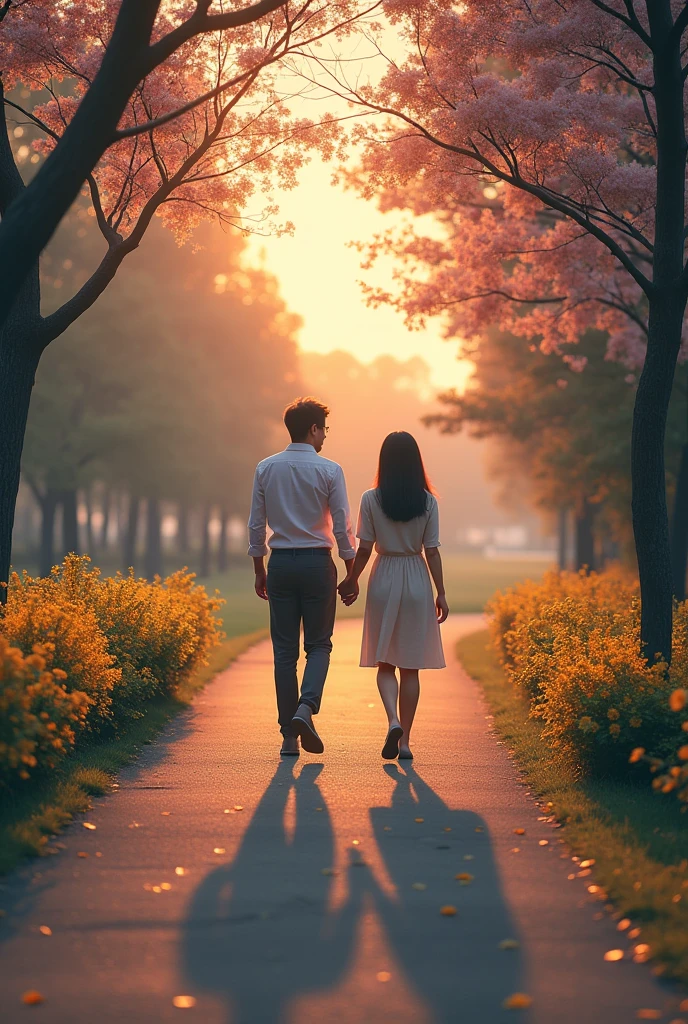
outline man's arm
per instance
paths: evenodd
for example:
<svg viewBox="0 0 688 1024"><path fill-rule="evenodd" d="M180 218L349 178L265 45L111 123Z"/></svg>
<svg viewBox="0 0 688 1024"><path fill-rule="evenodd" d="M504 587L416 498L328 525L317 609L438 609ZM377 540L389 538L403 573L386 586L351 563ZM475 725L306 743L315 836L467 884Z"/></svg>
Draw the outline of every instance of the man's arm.
<svg viewBox="0 0 688 1024"><path fill-rule="evenodd" d="M266 541L267 526L265 497L258 470L256 470L254 480L250 515L248 524L249 538L249 547L248 554L253 558L255 575L255 589L258 596L264 600L268 600L267 589L267 579L264 559L268 552Z"/></svg>
<svg viewBox="0 0 688 1024"><path fill-rule="evenodd" d="M351 521L350 510L344 476L341 467L337 467L330 484L329 505L332 518L334 535L337 542L340 558L345 562L348 574L351 570L356 553L356 545Z"/></svg>

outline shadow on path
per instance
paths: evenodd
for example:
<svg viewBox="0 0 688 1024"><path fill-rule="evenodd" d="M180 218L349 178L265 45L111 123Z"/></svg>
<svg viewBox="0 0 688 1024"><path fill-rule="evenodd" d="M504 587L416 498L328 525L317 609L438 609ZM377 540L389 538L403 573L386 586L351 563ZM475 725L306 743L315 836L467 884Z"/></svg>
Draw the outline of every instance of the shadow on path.
<svg viewBox="0 0 688 1024"><path fill-rule="evenodd" d="M330 989L345 975L353 950L354 927L358 916L350 900L341 913L332 914L327 910L333 878L321 872L333 864L334 842L331 818L316 781L323 765L307 763L295 778L293 761L281 763L257 807L233 863L213 871L197 889L184 928L182 966L194 992L212 993L226 1002L232 1024L254 1024L280 1021L287 1006L294 996ZM295 797L295 824L292 836L285 827L285 813L291 791Z"/></svg>
<svg viewBox="0 0 688 1024"><path fill-rule="evenodd" d="M498 944L505 939L519 939L503 895L485 819L467 810L451 810L411 765L389 764L383 769L395 782L391 806L370 809L375 838L390 877L397 889L398 901L391 901L378 891L375 903L393 952L406 977L439 1022L463 1020L485 1024L513 1018L513 1014L501 1009L502 1000L516 991L524 991L524 962L519 949L501 950ZM440 918L439 909L447 904L458 908L456 917ZM463 872L474 877L464 885L454 876ZM413 883L426 883L426 891L414 891Z"/></svg>
<svg viewBox="0 0 688 1024"><path fill-rule="evenodd" d="M316 781L323 765L306 763L296 777L293 762L279 765L253 816L233 863L214 870L196 890L183 929L181 966L191 993L215 995L226 1007L228 1020L235 1024L275 1024L286 1019L290 1003L299 996L330 991L343 981L352 965L360 916L373 905L396 960L396 967L427 1008L429 1018L435 1022L464 1021L496 1024L514 1016L501 1009L503 997L522 988L521 953L497 948L503 938L517 938L504 901L484 821L470 811L452 811L411 767L384 766L395 784L391 806L370 809L377 844L397 894L391 898L382 891L366 868L350 863L347 903L334 912L328 905L333 879L322 870L334 862L334 837L331 817ZM285 825L291 792L295 801L293 833ZM474 882L462 887L454 875L464 870L476 876ZM439 907L447 903L458 907L457 917L441 917ZM384 1016L384 986L380 986L380 1008L375 1021L389 1019ZM412 888L418 881L427 884L425 891Z"/></svg>

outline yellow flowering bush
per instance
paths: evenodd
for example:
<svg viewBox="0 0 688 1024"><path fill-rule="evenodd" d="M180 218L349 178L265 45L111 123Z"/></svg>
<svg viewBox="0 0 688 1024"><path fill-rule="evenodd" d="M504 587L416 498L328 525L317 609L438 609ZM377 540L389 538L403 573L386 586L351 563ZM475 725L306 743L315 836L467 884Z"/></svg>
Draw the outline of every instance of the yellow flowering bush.
<svg viewBox="0 0 688 1024"><path fill-rule="evenodd" d="M20 777L27 777L29 768L51 765L54 748L40 744L35 736L43 730L60 743L55 749L66 750L80 731L101 732L105 726L116 729L123 720L142 715L145 703L158 694L174 692L206 659L209 649L220 641L220 623L214 614L223 602L195 583L193 575L183 570L152 584L131 575L103 579L87 558L71 555L46 578L33 578L26 574L11 576L6 607L0 608L0 652L11 651L8 662L19 674L36 673L46 700L35 714L31 702L38 690L22 695L16 686L8 684L10 697L0 697L0 718L7 714L11 736L0 735L0 779L6 763L18 767ZM14 700L27 708L26 713L15 710ZM34 654L22 660L21 650L34 650ZM36 713L43 725L36 731Z"/></svg>
<svg viewBox="0 0 688 1024"><path fill-rule="evenodd" d="M681 737L677 750L664 760L647 755L644 747L634 748L629 759L632 764L644 760L649 763L650 769L655 776L653 780L653 788L664 794L674 794L683 804L682 811L688 810L688 690L679 686L671 692L668 702L669 707L672 712L681 716Z"/></svg>
<svg viewBox="0 0 688 1024"><path fill-rule="evenodd" d="M90 702L85 694L77 690L68 692L65 686L65 673L59 669L48 669L49 659L44 649L35 644L31 654L26 657L4 637L0 636L0 782L6 786L18 779L28 779L32 771L38 767L54 767L73 745L76 731L81 728L86 717Z"/></svg>
<svg viewBox="0 0 688 1024"><path fill-rule="evenodd" d="M544 733L554 745L571 753L584 770L611 773L625 770L631 751L641 743L660 758L674 748L677 730L668 705L669 694L688 664L686 632L676 628L676 663L669 678L664 664L650 666L639 652L639 608L636 583L616 572L600 574L549 573L540 584L528 582L494 598L491 604L493 636L509 679L530 697L532 715L544 721Z"/></svg>
<svg viewBox="0 0 688 1024"><path fill-rule="evenodd" d="M20 576L14 572L10 580L7 604L1 611L0 630L10 643L24 650L32 650L35 644L40 644L50 657L51 667L62 670L66 676L65 685L67 689L85 693L90 701L86 725L91 730L99 730L111 716L112 692L121 679L121 669L115 666L115 659L108 650L108 641L99 626L94 609L80 600L76 600L62 587L57 577L33 578L25 573Z"/></svg>

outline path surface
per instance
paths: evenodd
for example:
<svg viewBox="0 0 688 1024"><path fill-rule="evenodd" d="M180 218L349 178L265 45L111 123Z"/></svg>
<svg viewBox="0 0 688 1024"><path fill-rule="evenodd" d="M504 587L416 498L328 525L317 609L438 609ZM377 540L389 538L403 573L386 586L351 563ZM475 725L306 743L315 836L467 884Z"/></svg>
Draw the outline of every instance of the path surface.
<svg viewBox="0 0 688 1024"><path fill-rule="evenodd" d="M543 821L493 734L477 688L451 656L457 638L480 627L480 616L454 616L443 628L449 669L425 675L411 767L382 763L379 753L385 732L373 671L357 669L360 623L344 621L337 628L334 660L319 721L326 754L280 764L267 642L250 650L214 681L121 778L117 794L97 802L87 817L95 831L76 823L60 838L65 850L24 868L0 889L7 915L0 923L0 1019L7 1024L35 1018L53 1024L100 1024L194 1019L205 1024L271 1024L279 1022L451 1022L497 1024L516 1019L534 1024L631 1024L639 1008L660 1008L671 1021L678 998L638 964L604 962L604 951L626 944L587 889L590 879L566 880L573 867L557 832ZM502 1000L517 990L532 995L532 1009L517 1013L501 1009ZM21 1005L22 992L40 989L46 1002L35 1009ZM194 1009L175 1008L173 998L193 995ZM506 938L519 940L519 950L502 951L497 947ZM474 875L471 885L454 880L459 871ZM457 916L441 916L442 905L456 905Z"/></svg>

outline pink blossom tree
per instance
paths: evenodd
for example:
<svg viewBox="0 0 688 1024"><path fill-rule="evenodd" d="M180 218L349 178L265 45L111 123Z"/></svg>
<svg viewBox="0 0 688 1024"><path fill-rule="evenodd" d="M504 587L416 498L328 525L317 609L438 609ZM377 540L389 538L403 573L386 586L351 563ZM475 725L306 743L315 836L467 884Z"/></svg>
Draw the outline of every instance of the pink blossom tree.
<svg viewBox="0 0 688 1024"><path fill-rule="evenodd" d="M349 32L352 15L364 16L378 4L302 1L296 4L263 0L248 7L225 0L117 0L92 0L78 5L44 0L6 0L0 7L4 52L2 81L3 121L0 127L0 263L0 316L10 308L0 334L0 580L8 579L12 530L24 434L34 376L42 351L101 296L128 254L139 246L152 219L158 215L181 242L202 218L247 227L246 215L270 218L277 213L268 196L274 185L292 186L311 147L328 157L336 151L340 131L336 119L323 112L316 121L294 115L279 70L288 56ZM104 240L103 256L72 297L47 315L42 315L38 256L66 211L84 186L83 211L94 217ZM31 137L38 171L27 184L22 173L29 147L16 145L15 135Z"/></svg>
<svg viewBox="0 0 688 1024"><path fill-rule="evenodd" d="M467 325L509 320L502 301L505 295L536 300L526 314L529 331L540 334L553 349L574 343L582 328L597 325L609 330L617 355L643 361L635 399L632 444L632 515L642 594L641 640L648 657L671 657L672 581L664 463L666 418L681 341L688 286L684 252L686 152L684 85L688 72L685 55L688 6L668 0L467 0L459 7L445 0L387 5L407 43L403 59L390 58L380 82L350 84L342 64L321 64L335 91L376 116L358 132L364 146L364 195L373 196L414 187L426 209L461 209L455 253L461 261L451 268L431 239L408 240L409 255L437 264L425 287L402 288L401 300L413 318L441 303L447 276L466 275L466 291L452 287L453 314ZM510 212L502 221L489 209L467 217L465 211L486 187ZM516 261L506 282L502 265L507 250ZM545 260L528 251L543 245L550 251Z"/></svg>

